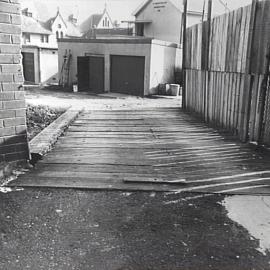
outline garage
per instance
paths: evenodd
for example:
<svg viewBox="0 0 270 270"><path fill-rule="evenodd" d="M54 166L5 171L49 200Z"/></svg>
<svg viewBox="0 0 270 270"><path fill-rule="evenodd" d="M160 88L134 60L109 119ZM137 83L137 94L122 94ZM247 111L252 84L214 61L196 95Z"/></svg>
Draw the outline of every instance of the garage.
<svg viewBox="0 0 270 270"><path fill-rule="evenodd" d="M23 66L23 70L24 78L26 82L30 82L34 83L35 81L35 76L34 59L34 53L30 53L24 52L22 54L23 57L22 62Z"/></svg>
<svg viewBox="0 0 270 270"><path fill-rule="evenodd" d="M145 65L145 57L137 56L128 56L112 55L110 61L111 59L111 88L110 86L111 92L123 93L131 95L144 96L144 87Z"/></svg>
<svg viewBox="0 0 270 270"><path fill-rule="evenodd" d="M113 38L82 39L61 39L58 41L59 69L59 74L64 61L64 57L67 51L71 52L73 60L70 65L69 87L73 84L78 84L79 91L93 91L94 93L98 90L107 93L111 92L137 96L147 96L157 93L159 84L170 83L174 83L174 73L180 62L181 50L177 44L168 43L164 41L155 40L150 38L140 37Z"/></svg>

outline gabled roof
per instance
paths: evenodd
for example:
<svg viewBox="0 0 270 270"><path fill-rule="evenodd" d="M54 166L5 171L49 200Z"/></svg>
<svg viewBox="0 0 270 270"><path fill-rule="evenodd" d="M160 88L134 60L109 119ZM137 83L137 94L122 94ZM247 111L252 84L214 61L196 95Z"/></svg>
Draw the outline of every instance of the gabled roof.
<svg viewBox="0 0 270 270"><path fill-rule="evenodd" d="M132 13L133 16L137 16L149 3L153 0L144 0L144 1L140 3L140 4Z"/></svg>
<svg viewBox="0 0 270 270"><path fill-rule="evenodd" d="M95 27L93 26L98 26L102 18L106 13L108 17L112 24L113 26L113 22L108 12L105 8L102 14L93 14L89 17L80 25L80 29L82 33L86 33L91 29Z"/></svg>
<svg viewBox="0 0 270 270"><path fill-rule="evenodd" d="M189 1L188 2L188 13L193 14L199 13L197 15L202 14L203 6L203 0L191 0ZM150 4L153 0L144 0L132 14L133 16L137 16L144 8ZM183 12L183 1L179 0L166 0L163 2L168 1L170 1L175 7L177 9L181 12Z"/></svg>
<svg viewBox="0 0 270 270"><path fill-rule="evenodd" d="M22 32L27 33L45 34L49 35L53 33L44 27L40 22L31 17L29 17L22 15Z"/></svg>
<svg viewBox="0 0 270 270"><path fill-rule="evenodd" d="M103 14L93 14L91 17L91 27L97 26L100 22L100 21L102 18Z"/></svg>
<svg viewBox="0 0 270 270"><path fill-rule="evenodd" d="M53 17L52 17L45 22L43 24L44 27L50 30L52 30L52 25L58 16L61 18L66 27L67 27L67 25L61 14L59 10L58 10L56 15Z"/></svg>
<svg viewBox="0 0 270 270"><path fill-rule="evenodd" d="M72 23L73 22L68 21L66 22L67 26L67 36L72 37L81 37L82 35L82 34L77 26Z"/></svg>
<svg viewBox="0 0 270 270"><path fill-rule="evenodd" d="M104 14L93 14L87 18L82 24L81 22L80 28L81 32L85 33L90 29L94 27L94 25L98 25L98 24L100 21L103 15Z"/></svg>

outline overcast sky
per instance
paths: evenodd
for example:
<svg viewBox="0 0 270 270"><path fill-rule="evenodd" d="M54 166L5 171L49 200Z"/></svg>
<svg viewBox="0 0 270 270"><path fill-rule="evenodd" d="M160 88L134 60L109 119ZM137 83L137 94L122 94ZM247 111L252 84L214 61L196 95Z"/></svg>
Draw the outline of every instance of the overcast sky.
<svg viewBox="0 0 270 270"><path fill-rule="evenodd" d="M59 7L62 14L66 17L72 13L77 16L80 23L94 13L102 13L106 2L107 4L107 8L113 20L117 20L119 21L132 18L131 14L136 8L143 0L22 0L22 6L34 5L39 11L39 16L41 20L45 20L50 17L55 15L58 7ZM250 4L252 0L213 0L213 8L215 14L223 14L226 10L222 4L223 2L231 10ZM197 5L200 10L205 0L187 0L191 3Z"/></svg>

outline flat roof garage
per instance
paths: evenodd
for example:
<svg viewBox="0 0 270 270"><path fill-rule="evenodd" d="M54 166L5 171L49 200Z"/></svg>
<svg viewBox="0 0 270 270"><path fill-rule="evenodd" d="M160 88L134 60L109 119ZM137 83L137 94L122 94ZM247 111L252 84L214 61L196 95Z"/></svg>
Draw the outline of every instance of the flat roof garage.
<svg viewBox="0 0 270 270"><path fill-rule="evenodd" d="M78 87L79 91L101 92L114 92L140 96L154 94L157 90L158 83L174 83L174 72L178 62L180 62L180 50L177 44L146 38L126 37L128 38L78 39L59 39L59 72L61 72L66 52L69 51L72 56L70 64L68 86L78 82Z"/></svg>

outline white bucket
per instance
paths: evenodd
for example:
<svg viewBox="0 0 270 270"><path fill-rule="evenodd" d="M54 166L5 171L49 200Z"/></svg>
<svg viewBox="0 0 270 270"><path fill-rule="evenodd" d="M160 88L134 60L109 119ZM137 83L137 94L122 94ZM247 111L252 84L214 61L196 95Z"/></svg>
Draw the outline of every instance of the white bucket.
<svg viewBox="0 0 270 270"><path fill-rule="evenodd" d="M75 84L73 86L73 92L78 92L78 86L79 85Z"/></svg>
<svg viewBox="0 0 270 270"><path fill-rule="evenodd" d="M180 92L180 85L178 84L170 84L171 95L174 96L179 96Z"/></svg>

